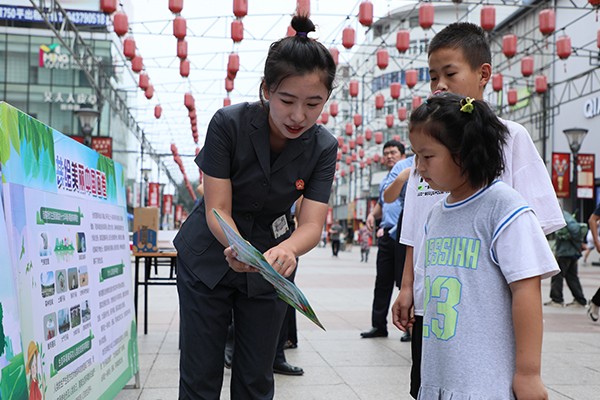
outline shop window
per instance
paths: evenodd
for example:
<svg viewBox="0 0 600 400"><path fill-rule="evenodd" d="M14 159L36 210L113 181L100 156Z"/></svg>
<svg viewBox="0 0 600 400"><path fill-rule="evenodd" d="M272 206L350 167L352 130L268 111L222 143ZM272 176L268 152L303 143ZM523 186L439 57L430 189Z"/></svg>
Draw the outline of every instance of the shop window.
<svg viewBox="0 0 600 400"><path fill-rule="evenodd" d="M16 83L28 83L28 74L29 70L23 67L29 64L28 58L28 54L26 53L8 52L6 57L7 69L7 73L6 78L7 82Z"/></svg>

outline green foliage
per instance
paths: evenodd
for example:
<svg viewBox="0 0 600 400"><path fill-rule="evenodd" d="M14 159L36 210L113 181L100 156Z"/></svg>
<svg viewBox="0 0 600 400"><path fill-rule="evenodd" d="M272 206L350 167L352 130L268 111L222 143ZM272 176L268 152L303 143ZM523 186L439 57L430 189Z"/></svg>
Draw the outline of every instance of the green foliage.
<svg viewBox="0 0 600 400"><path fill-rule="evenodd" d="M113 160L99 155L97 163L96 169L105 173L106 177L107 193L107 197L110 199L116 199L117 189L116 176L114 164Z"/></svg>

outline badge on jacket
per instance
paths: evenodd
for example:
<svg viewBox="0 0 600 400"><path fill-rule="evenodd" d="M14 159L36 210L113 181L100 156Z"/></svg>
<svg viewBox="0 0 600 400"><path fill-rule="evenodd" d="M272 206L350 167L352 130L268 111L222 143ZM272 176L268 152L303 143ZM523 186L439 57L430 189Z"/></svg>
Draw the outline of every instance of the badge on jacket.
<svg viewBox="0 0 600 400"><path fill-rule="evenodd" d="M295 183L295 186L298 191L304 190L305 185L303 180L302 179L298 179Z"/></svg>
<svg viewBox="0 0 600 400"><path fill-rule="evenodd" d="M289 227L287 221L286 215L284 214L276 219L272 224L271 227L274 238L276 239L284 235L289 229Z"/></svg>

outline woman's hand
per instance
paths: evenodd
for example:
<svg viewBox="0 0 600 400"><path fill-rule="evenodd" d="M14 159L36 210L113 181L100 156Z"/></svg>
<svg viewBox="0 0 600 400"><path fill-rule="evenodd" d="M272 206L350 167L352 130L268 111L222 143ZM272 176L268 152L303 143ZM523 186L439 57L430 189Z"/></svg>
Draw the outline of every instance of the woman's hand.
<svg viewBox="0 0 600 400"><path fill-rule="evenodd" d="M232 247L227 247L224 251L225 258L229 265L231 269L239 273L250 272L258 272L257 269L247 264L241 262L237 260L237 254Z"/></svg>
<svg viewBox="0 0 600 400"><path fill-rule="evenodd" d="M283 276L286 277L290 276L297 266L296 261L296 255L290 250L280 244L280 245L267 250L264 254L265 257L271 266L279 273Z"/></svg>

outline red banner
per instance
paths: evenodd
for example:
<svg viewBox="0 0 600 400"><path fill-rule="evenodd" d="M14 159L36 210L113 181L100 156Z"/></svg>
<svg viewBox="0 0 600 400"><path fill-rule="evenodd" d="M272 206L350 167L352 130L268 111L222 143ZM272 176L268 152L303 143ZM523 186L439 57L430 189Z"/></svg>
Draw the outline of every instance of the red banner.
<svg viewBox="0 0 600 400"><path fill-rule="evenodd" d="M594 185L595 163L595 154L583 154L579 153L577 157L577 198L588 199L594 199Z"/></svg>
<svg viewBox="0 0 600 400"><path fill-rule="evenodd" d="M96 136L92 136L91 148L96 151L100 154L108 158L112 158L112 137Z"/></svg>
<svg viewBox="0 0 600 400"><path fill-rule="evenodd" d="M171 215L172 213L173 199L173 195L171 194L164 194L163 197L163 214L167 215Z"/></svg>
<svg viewBox="0 0 600 400"><path fill-rule="evenodd" d="M564 153L552 152L552 183L555 191L558 198L570 198L570 153Z"/></svg>
<svg viewBox="0 0 600 400"><path fill-rule="evenodd" d="M175 221L181 221L181 220L183 213L183 206L181 205L176 205L175 210Z"/></svg>
<svg viewBox="0 0 600 400"><path fill-rule="evenodd" d="M148 196L147 207L159 207L159 183L149 183L148 186Z"/></svg>

